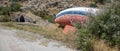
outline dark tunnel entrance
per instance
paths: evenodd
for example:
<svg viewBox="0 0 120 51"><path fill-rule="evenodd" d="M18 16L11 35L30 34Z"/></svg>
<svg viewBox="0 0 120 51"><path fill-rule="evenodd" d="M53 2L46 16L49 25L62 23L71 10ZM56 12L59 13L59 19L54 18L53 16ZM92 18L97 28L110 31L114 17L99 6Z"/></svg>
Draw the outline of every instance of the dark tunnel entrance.
<svg viewBox="0 0 120 51"><path fill-rule="evenodd" d="M25 22L25 19L23 15L21 16L20 17L19 23L20 22Z"/></svg>

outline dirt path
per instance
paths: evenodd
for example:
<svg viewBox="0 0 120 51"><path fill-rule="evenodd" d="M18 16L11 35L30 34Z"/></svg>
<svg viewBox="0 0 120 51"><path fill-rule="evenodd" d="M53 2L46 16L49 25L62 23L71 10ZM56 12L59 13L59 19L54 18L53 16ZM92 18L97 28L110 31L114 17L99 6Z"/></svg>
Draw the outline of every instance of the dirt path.
<svg viewBox="0 0 120 51"><path fill-rule="evenodd" d="M76 51L74 50L73 50L69 48L68 48L65 46L64 46L60 43L56 41L44 38L45 37L36 34L36 36L34 33L28 32L17 30L10 29L6 28L0 28L0 51Z"/></svg>

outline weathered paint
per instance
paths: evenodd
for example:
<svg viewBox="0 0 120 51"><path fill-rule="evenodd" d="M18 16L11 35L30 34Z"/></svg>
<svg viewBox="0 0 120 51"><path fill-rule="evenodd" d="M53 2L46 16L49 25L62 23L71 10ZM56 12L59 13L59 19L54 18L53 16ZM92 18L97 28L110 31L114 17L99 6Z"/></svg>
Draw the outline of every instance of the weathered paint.
<svg viewBox="0 0 120 51"><path fill-rule="evenodd" d="M74 30L72 23L73 22L79 22L83 24L85 24L87 20L87 15L89 14L96 15L98 10L100 9L92 8L82 7L78 7L76 8L71 8L64 10L57 14L55 18L55 22L60 24L60 26L64 26L65 27L63 31L64 34L65 32L65 34L70 31L73 30Z"/></svg>

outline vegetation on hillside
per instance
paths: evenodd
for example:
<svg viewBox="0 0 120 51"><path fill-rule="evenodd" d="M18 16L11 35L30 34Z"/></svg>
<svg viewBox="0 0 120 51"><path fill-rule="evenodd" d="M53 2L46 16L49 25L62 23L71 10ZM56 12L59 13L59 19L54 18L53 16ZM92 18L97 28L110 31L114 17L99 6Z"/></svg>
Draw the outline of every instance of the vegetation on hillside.
<svg viewBox="0 0 120 51"><path fill-rule="evenodd" d="M47 20L52 23L54 22L54 16L50 15L49 16L49 12L45 10L40 10L42 11L34 11L33 13L36 15L41 17L42 19Z"/></svg>
<svg viewBox="0 0 120 51"><path fill-rule="evenodd" d="M116 3L111 3L113 4L109 7L105 9L105 11L98 15L94 16L90 15L89 18L88 23L85 25L84 26L79 24L75 24L75 26L77 29L78 30L74 33L70 33L72 34L65 35L61 33L61 29L57 28L54 28L58 26L51 26L49 25L41 27L40 26L30 25L21 24L11 23L3 23L4 26L12 27L18 29L32 32L39 33L41 36L41 34L48 38L50 38L64 42L68 45L79 49L83 51L96 51L94 46L95 42L99 41L100 40L104 41L104 43L108 44L108 46L112 47L116 47L116 45L119 49L120 47L120 8L119 10L120 6L119 4L120 2L114 2ZM20 7L22 6L18 3L14 3L9 6L3 7L2 5L0 8L0 21L4 21L6 22L10 21L10 13L13 12L20 11ZM49 14L46 10L42 10L40 11L34 11L33 13L38 16L42 17L44 19L49 21L50 22L54 22L54 17L50 15ZM89 6L92 7L97 7L96 2L99 3L104 4L106 2L110 2L112 1L104 0L94 0L95 3L93 3ZM100 45L99 43L98 45Z"/></svg>
<svg viewBox="0 0 120 51"><path fill-rule="evenodd" d="M120 45L119 42L120 44L120 8L119 10L120 7L118 3L114 3L110 8L104 10L107 10L103 13L97 16L91 16L90 19L89 27L93 35L94 35L107 41L112 45L117 45L115 44Z"/></svg>
<svg viewBox="0 0 120 51"><path fill-rule="evenodd" d="M109 46L113 47L118 46L116 47L120 48L120 11L119 7L120 9L119 2L116 2L114 3L109 7L107 9L106 8L104 12L96 16L91 16L93 15L89 16L89 20L87 24L87 26L82 26L82 28L78 29L78 33L77 31L78 37L78 43L80 47L83 51L94 51L93 45L95 40L96 39L100 39L107 43Z"/></svg>
<svg viewBox="0 0 120 51"><path fill-rule="evenodd" d="M62 29L57 27L59 25L55 24L52 24L44 26L40 26L31 24L19 23L8 22L6 23L0 23L0 27L1 25L4 26L5 26L13 28L22 30L36 33L45 37L46 38L47 38L59 41L64 42L64 46L65 45L72 48L77 48L77 39L76 39L77 37L78 36L74 35L74 33L72 33L68 35L66 35L62 33Z"/></svg>
<svg viewBox="0 0 120 51"><path fill-rule="evenodd" d="M11 21L10 18L11 20L10 15L13 11L14 12L21 11L21 9L19 9L23 6L18 3L14 2L9 5L4 6L0 6L0 21L2 22L6 22Z"/></svg>

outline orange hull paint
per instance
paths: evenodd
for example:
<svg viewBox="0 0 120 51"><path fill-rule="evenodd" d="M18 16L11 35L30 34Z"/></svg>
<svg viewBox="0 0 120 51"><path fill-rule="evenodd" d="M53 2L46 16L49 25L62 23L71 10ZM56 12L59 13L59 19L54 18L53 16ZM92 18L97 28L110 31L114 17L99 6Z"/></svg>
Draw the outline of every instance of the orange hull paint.
<svg viewBox="0 0 120 51"><path fill-rule="evenodd" d="M83 24L87 22L86 21L87 17L86 16L74 15L65 15L60 17L59 17L55 19L55 22L60 24L60 26L64 26L65 27L63 31L64 34L65 32L65 34L72 30L73 32L75 29L72 24L72 22L79 22ZM69 25L69 26L68 27L68 25Z"/></svg>

